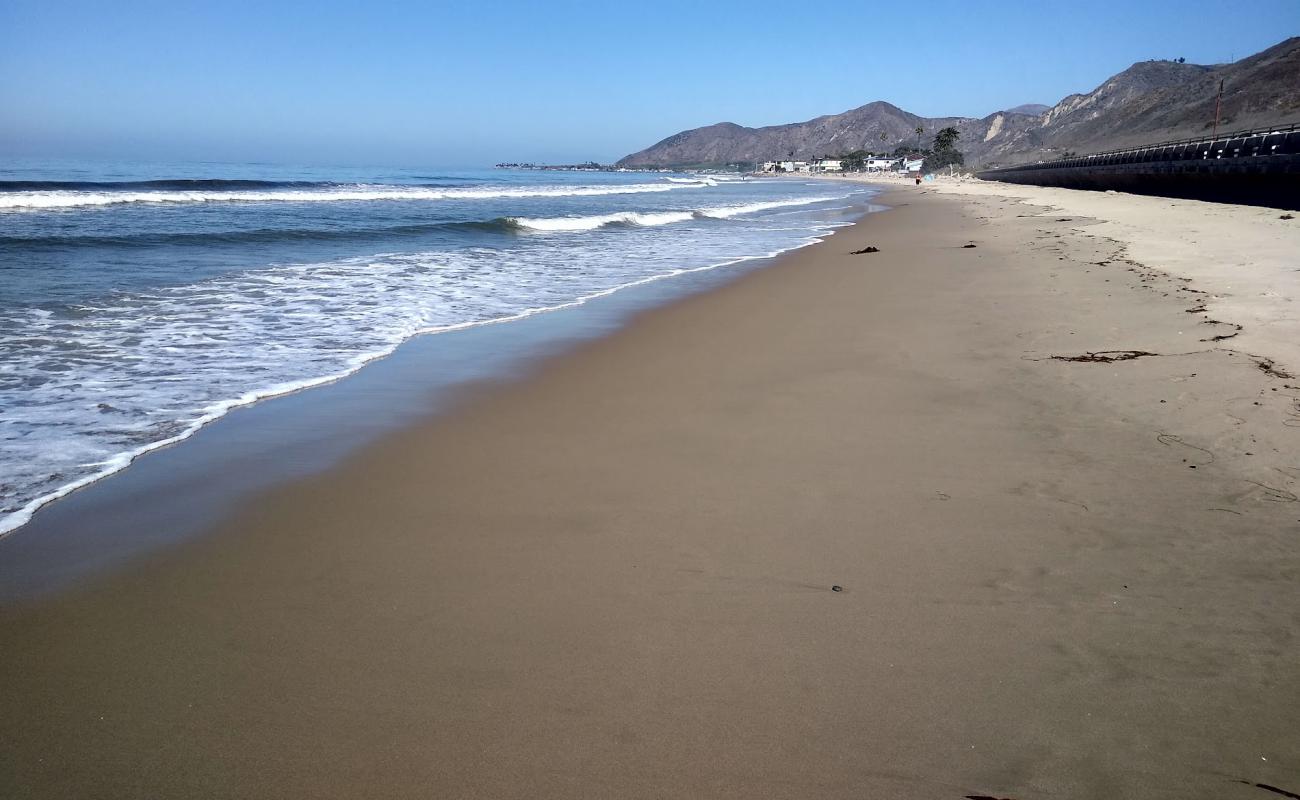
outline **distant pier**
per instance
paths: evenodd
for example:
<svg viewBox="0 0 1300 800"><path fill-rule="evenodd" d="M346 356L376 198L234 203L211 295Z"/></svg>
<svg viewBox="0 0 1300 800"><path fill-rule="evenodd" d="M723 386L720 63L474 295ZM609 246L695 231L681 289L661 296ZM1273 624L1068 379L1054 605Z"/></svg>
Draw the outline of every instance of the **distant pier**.
<svg viewBox="0 0 1300 800"><path fill-rule="evenodd" d="M1063 159L982 171L976 176L985 180L1091 190L1107 190L1294 209L1300 209L1300 125L1294 124L1158 143Z"/></svg>

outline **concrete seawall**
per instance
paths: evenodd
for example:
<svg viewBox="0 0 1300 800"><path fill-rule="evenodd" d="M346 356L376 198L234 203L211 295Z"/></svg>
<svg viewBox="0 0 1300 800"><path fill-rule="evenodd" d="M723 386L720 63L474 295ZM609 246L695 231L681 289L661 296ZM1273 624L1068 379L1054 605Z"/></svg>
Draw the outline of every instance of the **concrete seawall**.
<svg viewBox="0 0 1300 800"><path fill-rule="evenodd" d="M1106 190L1296 209L1300 209L1300 126L1230 133L1219 137L1161 143L1138 148L983 171L976 175L987 180L1077 189Z"/></svg>

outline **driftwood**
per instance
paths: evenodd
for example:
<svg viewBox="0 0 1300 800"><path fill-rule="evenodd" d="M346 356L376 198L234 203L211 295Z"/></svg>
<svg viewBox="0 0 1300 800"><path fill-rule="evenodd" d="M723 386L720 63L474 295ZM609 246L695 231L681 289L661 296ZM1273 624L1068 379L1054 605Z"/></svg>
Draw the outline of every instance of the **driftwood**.
<svg viewBox="0 0 1300 800"><path fill-rule="evenodd" d="M1109 351L1089 352L1083 355L1067 356L1052 356L1051 360L1056 360L1072 362L1097 363L1108 363L1131 360L1143 357L1159 355L1153 352L1136 350L1123 350L1119 351Z"/></svg>

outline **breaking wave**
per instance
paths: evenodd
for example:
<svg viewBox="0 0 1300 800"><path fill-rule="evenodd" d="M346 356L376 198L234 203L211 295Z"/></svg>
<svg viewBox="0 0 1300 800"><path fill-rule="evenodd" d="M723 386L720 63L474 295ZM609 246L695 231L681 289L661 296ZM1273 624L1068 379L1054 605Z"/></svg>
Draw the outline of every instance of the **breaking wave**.
<svg viewBox="0 0 1300 800"><path fill-rule="evenodd" d="M590 231L613 225L654 226L678 223L701 218L724 219L786 207L795 207L842 199L849 195L839 195L753 203L741 205L725 206L680 211L645 213L629 212L595 215L546 218L513 217L505 219L519 228L545 232L577 232Z"/></svg>
<svg viewBox="0 0 1300 800"><path fill-rule="evenodd" d="M217 188L209 187L176 189L130 188L135 184L121 184L121 188L105 188L101 183L94 189L28 189L0 191L0 211L47 210L138 203L169 203L173 204L214 203L286 202L295 203L336 202L505 199L510 198L571 197L653 193L713 186L713 181L699 181L646 184L509 187L469 187L422 185L411 186L354 184L350 185L323 184L263 186L259 188ZM204 182L150 181L145 184L208 183Z"/></svg>

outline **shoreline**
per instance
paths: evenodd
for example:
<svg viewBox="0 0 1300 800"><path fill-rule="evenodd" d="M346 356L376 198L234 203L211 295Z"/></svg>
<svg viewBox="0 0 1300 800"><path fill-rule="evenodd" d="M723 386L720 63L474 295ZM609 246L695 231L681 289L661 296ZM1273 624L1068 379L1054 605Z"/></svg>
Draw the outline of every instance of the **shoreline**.
<svg viewBox="0 0 1300 800"><path fill-rule="evenodd" d="M322 356L313 352L260 364L248 380L230 380L243 372L220 360L238 354L214 347L212 359L159 364L155 374L171 374L172 380L138 381L147 389L133 396L125 367L102 384L115 404L99 404L78 396L75 374L64 396L65 405L45 400L39 410L62 419L63 438L43 430L30 414L16 412L9 421L18 435L16 453L28 448L30 458L12 458L0 520L0 538L30 521L37 510L127 468L140 457L183 441L235 409L341 381L413 339L524 319L576 307L616 292L698 271L719 269L748 260L762 261L823 236L827 229L843 223L836 208L806 217L787 233L743 242L739 232L729 248L722 228L713 235L725 249L680 250L668 258L638 262L635 248L620 260L636 267L615 273L596 257L595 279L568 283L554 291L531 296L526 292L499 304L490 295L476 306L448 310L438 305L438 289L428 285L404 278L384 284L388 312L376 316L401 320L387 327L372 319L370 328L358 321L360 336L356 346L339 348ZM594 230L609 222L635 224L639 230L691 219L690 214L628 214L624 216L578 215L573 217L503 218L485 223L506 243L527 248L528 237L540 231ZM762 210L815 205L805 189L802 195L751 205L727 204L720 199L700 202L700 214L721 219ZM715 186L716 181L681 178L674 184L608 186L599 193L626 194L629 188L659 192ZM278 330L271 316L249 321L231 314L264 340ZM532 187L532 194L582 195L588 187ZM303 262L286 268L310 275L320 267L305 251ZM835 199L857 194L855 206L872 191L834 191ZM116 354L120 364L135 364L139 358L128 350ZM338 263L355 267L357 259L343 250ZM328 292L327 278L304 294ZM376 289L374 274L366 274L362 284ZM15 369L22 373L30 365L19 356ZM140 203L144 200L128 193L122 203ZM159 386L181 387L170 394L156 391ZM316 192L313 199L332 199L335 194ZM80 459L59 457L66 452L80 453ZM346 285L345 276L331 275L337 284ZM338 340L350 340L345 327ZM16 408L25 406L21 397L15 397ZM26 324L43 331L40 322ZM377 272L373 264L362 269Z"/></svg>
<svg viewBox="0 0 1300 800"><path fill-rule="evenodd" d="M346 373L316 379L288 391L263 394L246 402L226 402L220 414L212 414L180 435L124 455L114 467L30 503L27 521L0 531L0 604L59 590L79 580L197 534L248 497L324 469L381 436L455 407L476 385L514 382L536 371L540 363L584 341L610 333L647 310L713 287L753 269L760 269L791 252L821 242L865 214L882 210L868 198L847 220L826 219L800 243L780 251L740 257L645 278L552 307L418 333ZM328 442L315 426L300 424L294 417L322 418L331 428ZM287 451L291 468L273 462L272 449ZM144 536L132 531L172 528L170 533ZM356 417L393 418L380 423L355 421ZM166 508L151 510L152 501L162 498ZM232 470L240 474L234 482L221 475ZM228 485L212 492L211 483Z"/></svg>
<svg viewBox="0 0 1300 800"><path fill-rule="evenodd" d="M1296 699L1294 484L1300 480L1294 386L1223 347L1185 348L1186 282L1107 257L1114 248L1087 219L1062 220L1007 198L891 194L890 209L722 286L637 315L629 325L549 360L539 372L363 448L332 468L253 498L217 529L52 598L0 608L2 735L0 770L10 795L615 797L1074 796L1256 797L1252 784L1300 785L1300 746L1290 717ZM1059 360L1120 349L1160 354L1107 363Z"/></svg>

